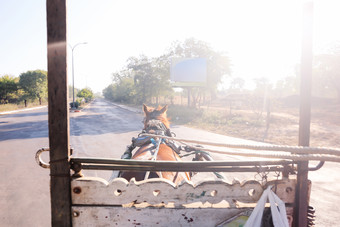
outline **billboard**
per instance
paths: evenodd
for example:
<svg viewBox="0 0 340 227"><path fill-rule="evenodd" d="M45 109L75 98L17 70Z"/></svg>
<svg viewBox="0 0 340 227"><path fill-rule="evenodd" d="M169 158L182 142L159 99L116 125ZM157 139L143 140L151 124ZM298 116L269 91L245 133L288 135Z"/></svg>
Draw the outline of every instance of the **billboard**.
<svg viewBox="0 0 340 227"><path fill-rule="evenodd" d="M170 73L170 77L173 86L180 86L178 87L187 86L205 86L206 81L207 77L207 62L205 58L180 58L176 59L172 59L171 64Z"/></svg>

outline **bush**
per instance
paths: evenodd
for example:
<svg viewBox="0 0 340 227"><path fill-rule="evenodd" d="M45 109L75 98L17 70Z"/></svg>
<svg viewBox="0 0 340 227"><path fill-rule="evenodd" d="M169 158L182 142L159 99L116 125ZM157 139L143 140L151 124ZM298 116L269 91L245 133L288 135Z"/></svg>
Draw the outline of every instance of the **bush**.
<svg viewBox="0 0 340 227"><path fill-rule="evenodd" d="M169 108L167 113L171 121L172 122L178 124L185 124L201 118L203 111L199 109L196 109L191 107L176 105L171 105Z"/></svg>
<svg viewBox="0 0 340 227"><path fill-rule="evenodd" d="M77 95L77 97L84 98L85 101L88 102L92 100L94 96L92 90L89 88L85 88L81 90L80 90ZM80 104L81 102L80 100L80 102L77 100ZM84 99L79 99L82 100Z"/></svg>
<svg viewBox="0 0 340 227"><path fill-rule="evenodd" d="M73 107L77 108L81 105L80 104L78 101L77 99L77 101L73 103L73 102L70 103L70 107L73 108Z"/></svg>

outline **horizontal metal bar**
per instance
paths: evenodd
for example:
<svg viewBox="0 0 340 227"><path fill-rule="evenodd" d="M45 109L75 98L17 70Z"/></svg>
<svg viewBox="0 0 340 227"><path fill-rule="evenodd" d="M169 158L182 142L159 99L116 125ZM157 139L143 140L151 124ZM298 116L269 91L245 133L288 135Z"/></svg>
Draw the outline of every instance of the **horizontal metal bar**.
<svg viewBox="0 0 340 227"><path fill-rule="evenodd" d="M167 166L163 167L157 166L159 167L147 166L136 166L116 165L94 164L82 164L82 169L93 170L113 170L130 171L135 172L158 171L181 172L261 172L265 171L266 172L283 171L285 169L282 167L273 166L271 167L221 167L214 167L216 166L202 168L192 167L188 167L182 166L184 167Z"/></svg>
<svg viewBox="0 0 340 227"><path fill-rule="evenodd" d="M326 161L320 161L317 165L313 167L309 167L308 170L309 171L316 171L323 167L323 166L325 162Z"/></svg>
<svg viewBox="0 0 340 227"><path fill-rule="evenodd" d="M179 162L173 161L159 161L161 160L153 161L147 160L121 159L99 158L93 158L71 157L71 162L82 163L104 164L127 165L141 165L162 166L166 165L177 166L201 166L199 167L212 165L219 166L250 166L273 165L286 165L296 163L290 160L271 160L249 161L177 161Z"/></svg>
<svg viewBox="0 0 340 227"><path fill-rule="evenodd" d="M71 158L71 162L81 164L81 169L104 170L147 171L162 171L183 172L187 171L192 172L248 172L271 171L281 171L285 168L282 167L286 165L293 164L293 161L282 160L250 161L185 161L181 162L167 161L152 161L130 160L115 159L99 158Z"/></svg>

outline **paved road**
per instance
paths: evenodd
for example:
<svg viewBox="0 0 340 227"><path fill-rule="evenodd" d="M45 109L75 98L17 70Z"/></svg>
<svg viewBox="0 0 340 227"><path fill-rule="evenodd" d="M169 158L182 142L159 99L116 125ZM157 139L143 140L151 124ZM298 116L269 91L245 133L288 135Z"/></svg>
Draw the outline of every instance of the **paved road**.
<svg viewBox="0 0 340 227"><path fill-rule="evenodd" d="M42 147L48 147L47 112L47 108L46 108L16 113L18 114L0 115L0 170L1 174L0 181L0 226L50 226L50 209L49 186L49 171L41 168L35 163L34 155L37 150Z"/></svg>
<svg viewBox="0 0 340 227"><path fill-rule="evenodd" d="M43 169L35 163L34 154L40 147L48 147L47 108L21 112L16 114L0 115L0 169L1 173L0 182L0 226L50 226L49 174L49 170ZM70 114L71 138L71 145L74 149L74 156L107 157L119 158L125 148L130 142L131 138L140 132L142 125L142 114L98 99L82 111L84 112ZM311 203L317 210L317 226L340 226L337 222L338 216L335 206L340 203L339 183L340 177L338 173L340 169L340 164L328 163L320 171L311 173L310 177L313 182L313 187ZM201 130L196 130L181 126L172 126L172 130L180 137L201 140L209 140L219 142L256 143L206 132ZM111 172L88 171L84 174L109 178ZM249 177L253 180L254 174L247 175L241 174L236 175L226 174L227 179L231 181L235 176L241 180ZM226 158L219 155L213 155L216 160ZM240 159L240 157L226 157L230 159ZM207 174L203 177L215 177L211 174ZM48 154L43 158L48 162Z"/></svg>

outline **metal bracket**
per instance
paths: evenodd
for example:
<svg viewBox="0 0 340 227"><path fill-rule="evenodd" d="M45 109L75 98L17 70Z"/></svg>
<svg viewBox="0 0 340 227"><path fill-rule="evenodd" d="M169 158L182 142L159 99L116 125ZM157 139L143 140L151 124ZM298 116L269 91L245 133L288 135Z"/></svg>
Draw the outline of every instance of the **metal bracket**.
<svg viewBox="0 0 340 227"><path fill-rule="evenodd" d="M48 168L50 168L50 164L47 163L42 160L41 157L40 157L43 152L50 151L50 148L42 148L40 149L36 152L35 159L38 165L44 168L50 169Z"/></svg>

